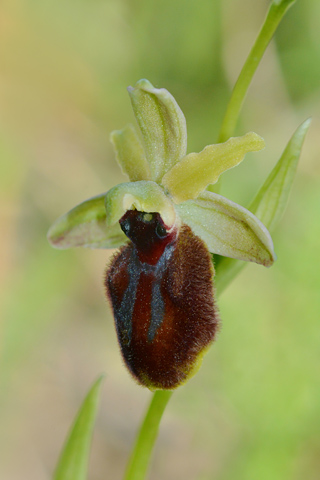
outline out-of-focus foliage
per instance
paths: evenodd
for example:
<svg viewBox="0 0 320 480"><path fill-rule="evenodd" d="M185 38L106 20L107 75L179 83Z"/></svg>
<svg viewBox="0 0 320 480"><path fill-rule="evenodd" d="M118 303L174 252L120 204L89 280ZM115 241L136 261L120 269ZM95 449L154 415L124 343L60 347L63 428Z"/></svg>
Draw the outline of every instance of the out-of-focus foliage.
<svg viewBox="0 0 320 480"><path fill-rule="evenodd" d="M130 380L120 360L111 314L102 289L103 270L110 254L105 251L55 251L48 246L45 233L54 219L80 201L123 181L114 159L109 133L133 120L125 88L143 77L172 93L187 117L189 153L215 142L228 95L264 17L268 3L245 0L210 1L86 0L4 0L0 7L0 99L1 291L0 478L34 480L50 479L64 438L86 387L101 370L107 373L89 470L91 479L121 478L127 455L149 395ZM225 174L221 194L246 206L277 160L292 133L305 118L313 116L289 205L273 239L278 259L272 270L250 265L219 299L223 327L219 338L206 357L200 373L173 397L162 427L151 478L217 480L258 478L262 480L317 479L319 470L320 424L318 352L320 344L319 206L320 202L319 131L320 91L320 5L316 0L298 0L287 14L254 79L236 135L254 130L265 138L267 147L257 158L248 159L241 167Z"/></svg>

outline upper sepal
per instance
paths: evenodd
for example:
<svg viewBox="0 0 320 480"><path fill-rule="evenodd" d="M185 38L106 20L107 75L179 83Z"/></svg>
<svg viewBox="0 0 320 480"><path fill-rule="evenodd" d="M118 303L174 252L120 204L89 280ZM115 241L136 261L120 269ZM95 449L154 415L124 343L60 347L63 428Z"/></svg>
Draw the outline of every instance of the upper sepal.
<svg viewBox="0 0 320 480"><path fill-rule="evenodd" d="M243 159L246 153L260 150L265 147L265 142L260 136L253 132L250 132L243 136L231 138L224 143L206 146L200 153L191 153L186 156L169 171L164 176L161 183L167 190L173 199L175 203L179 204L187 200L194 199L210 184L216 183L223 172L239 164Z"/></svg>
<svg viewBox="0 0 320 480"><path fill-rule="evenodd" d="M257 263L267 266L271 266L275 259L272 239L266 227L250 212L246 209L220 195L205 190L195 201L190 200L180 205L176 206L177 211L183 222L188 224L192 229L194 233L204 240L207 245L210 252L224 256Z"/></svg>
<svg viewBox="0 0 320 480"><path fill-rule="evenodd" d="M105 206L107 214L107 224L112 225L118 222L123 215L129 210L137 210L143 212L159 212L166 227L170 230L176 224L176 214L174 206L170 199L166 196L163 190L159 185L152 181L138 181L119 184L107 192L105 199Z"/></svg>
<svg viewBox="0 0 320 480"><path fill-rule="evenodd" d="M158 89L153 86L148 80L142 79L133 87L128 87L128 89L135 116L141 131L143 137L146 154L150 166L151 174L151 180L159 182L165 173L186 154L187 142L187 138L186 121L183 113L172 95L164 88Z"/></svg>
<svg viewBox="0 0 320 480"><path fill-rule="evenodd" d="M106 193L102 194L87 200L78 205L55 221L48 232L47 237L52 246L59 249L66 249L79 246L91 248L115 248L120 246L126 241L126 237L118 224L107 226L106 219L106 213L104 201Z"/></svg>

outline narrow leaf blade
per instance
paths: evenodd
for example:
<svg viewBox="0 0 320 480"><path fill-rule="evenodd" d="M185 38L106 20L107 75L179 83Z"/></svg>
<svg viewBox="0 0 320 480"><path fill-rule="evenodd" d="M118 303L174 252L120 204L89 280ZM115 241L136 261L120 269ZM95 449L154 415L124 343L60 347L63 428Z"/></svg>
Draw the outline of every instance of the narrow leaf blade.
<svg viewBox="0 0 320 480"><path fill-rule="evenodd" d="M257 216L268 229L273 230L281 218L287 205L293 182L296 172L301 150L307 132L312 119L307 119L304 123L299 126L287 145L280 159L273 169L253 201L249 206L249 210Z"/></svg>
<svg viewBox="0 0 320 480"><path fill-rule="evenodd" d="M275 6L280 7L288 8L293 4L294 4L296 0L273 0L273 2L272 2Z"/></svg>
<svg viewBox="0 0 320 480"><path fill-rule="evenodd" d="M103 377L101 376L94 384L85 399L79 411L59 459L53 478L53 480L86 480L91 441L97 411L100 388Z"/></svg>

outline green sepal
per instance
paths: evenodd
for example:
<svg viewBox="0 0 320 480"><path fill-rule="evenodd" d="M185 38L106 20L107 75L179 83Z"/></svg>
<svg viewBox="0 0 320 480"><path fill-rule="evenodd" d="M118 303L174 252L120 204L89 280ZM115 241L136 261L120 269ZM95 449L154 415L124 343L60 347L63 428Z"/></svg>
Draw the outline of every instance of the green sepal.
<svg viewBox="0 0 320 480"><path fill-rule="evenodd" d="M186 154L187 140L186 120L180 108L172 95L164 88L158 89L154 87L148 80L142 79L133 87L129 87L128 89L135 116L143 136L145 149L151 172L151 180L159 182L165 173Z"/></svg>
<svg viewBox="0 0 320 480"><path fill-rule="evenodd" d="M126 174L131 182L142 180L151 180L151 175L149 165L146 159L144 150L140 140L134 127L130 124L129 124L121 130L113 131L110 136L110 139L113 145L116 155L117 160L124 174Z"/></svg>
<svg viewBox="0 0 320 480"><path fill-rule="evenodd" d="M204 240L210 252L229 257L253 262L267 266L271 266L275 259L272 240L268 231L262 223L250 212L244 208L220 195L205 190L197 199L188 201L176 207L177 211L183 222L189 225L192 229L194 233Z"/></svg>
<svg viewBox="0 0 320 480"><path fill-rule="evenodd" d="M101 382L104 377L100 377L94 384L85 399L79 411L59 459L53 478L53 480L87 480L88 461L90 452L91 439L97 411Z"/></svg>
<svg viewBox="0 0 320 480"><path fill-rule="evenodd" d="M215 184L218 180L220 175L227 170L239 164L243 159L246 153L263 149L265 145L264 140L254 132L250 132L243 136L231 138L224 143L206 146L200 153L191 153L186 156L169 171L164 176L161 183L169 193L177 205L187 200L194 199L210 184Z"/></svg>
<svg viewBox="0 0 320 480"><path fill-rule="evenodd" d="M140 181L138 182L131 182L119 184L108 191L105 200L105 206L107 214L107 225L113 225L119 221L126 211L134 209L145 212L159 212L166 226L170 229L176 223L176 212L173 204L165 194L162 188L154 182L150 181Z"/></svg>
<svg viewBox="0 0 320 480"><path fill-rule="evenodd" d="M102 194L87 200L78 205L68 212L56 220L49 230L47 236L48 240L53 247L60 249L66 249L75 247L100 248L116 248L125 242L127 238L118 224L107 226L106 219L105 199L106 193Z"/></svg>
<svg viewBox="0 0 320 480"><path fill-rule="evenodd" d="M281 157L260 189L253 201L249 206L249 210L259 218L270 231L274 230L285 210L293 183L304 140L312 119L308 119L299 126L288 143ZM242 269L246 264L230 258L222 258L218 264L216 270L216 282L217 290L221 293Z"/></svg>

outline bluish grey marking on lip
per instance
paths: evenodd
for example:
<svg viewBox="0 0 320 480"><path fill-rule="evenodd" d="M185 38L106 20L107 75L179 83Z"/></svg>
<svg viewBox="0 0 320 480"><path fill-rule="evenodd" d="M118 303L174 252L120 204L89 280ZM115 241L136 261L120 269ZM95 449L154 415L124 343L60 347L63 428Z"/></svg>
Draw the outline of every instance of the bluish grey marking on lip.
<svg viewBox="0 0 320 480"><path fill-rule="evenodd" d="M148 341L153 342L158 329L161 325L164 319L165 307L161 292L161 282L167 266L167 263L173 252L174 246L172 245L167 247L156 265L150 265L146 263L140 262L135 248L133 249L130 260L128 269L129 281L128 285L124 293L121 303L119 307L114 307L114 314L116 321L118 335L125 346L130 345L132 337L132 318L137 295L137 291L141 272L153 276L152 290L151 295L151 314L150 323L148 331Z"/></svg>
<svg viewBox="0 0 320 480"><path fill-rule="evenodd" d="M129 282L124 294L119 308L114 308L114 312L115 316L117 329L119 337L125 345L129 345L131 341L132 337L132 319L136 298L138 284L141 271L134 251L133 250L130 260L128 270L129 278Z"/></svg>
<svg viewBox="0 0 320 480"><path fill-rule="evenodd" d="M148 331L148 341L151 342L153 341L158 329L162 324L164 317L165 310L165 306L161 291L161 279L155 279L152 286L151 309L151 314L150 325Z"/></svg>
<svg viewBox="0 0 320 480"><path fill-rule="evenodd" d="M167 267L167 263L171 256L173 252L174 246L172 245L167 247L159 260L158 264L155 267L154 275L154 279L152 287L151 308L151 314L150 325L148 331L148 341L151 342L153 341L158 330L161 326L164 319L165 309L165 304L162 296L161 289L161 285L164 273Z"/></svg>

